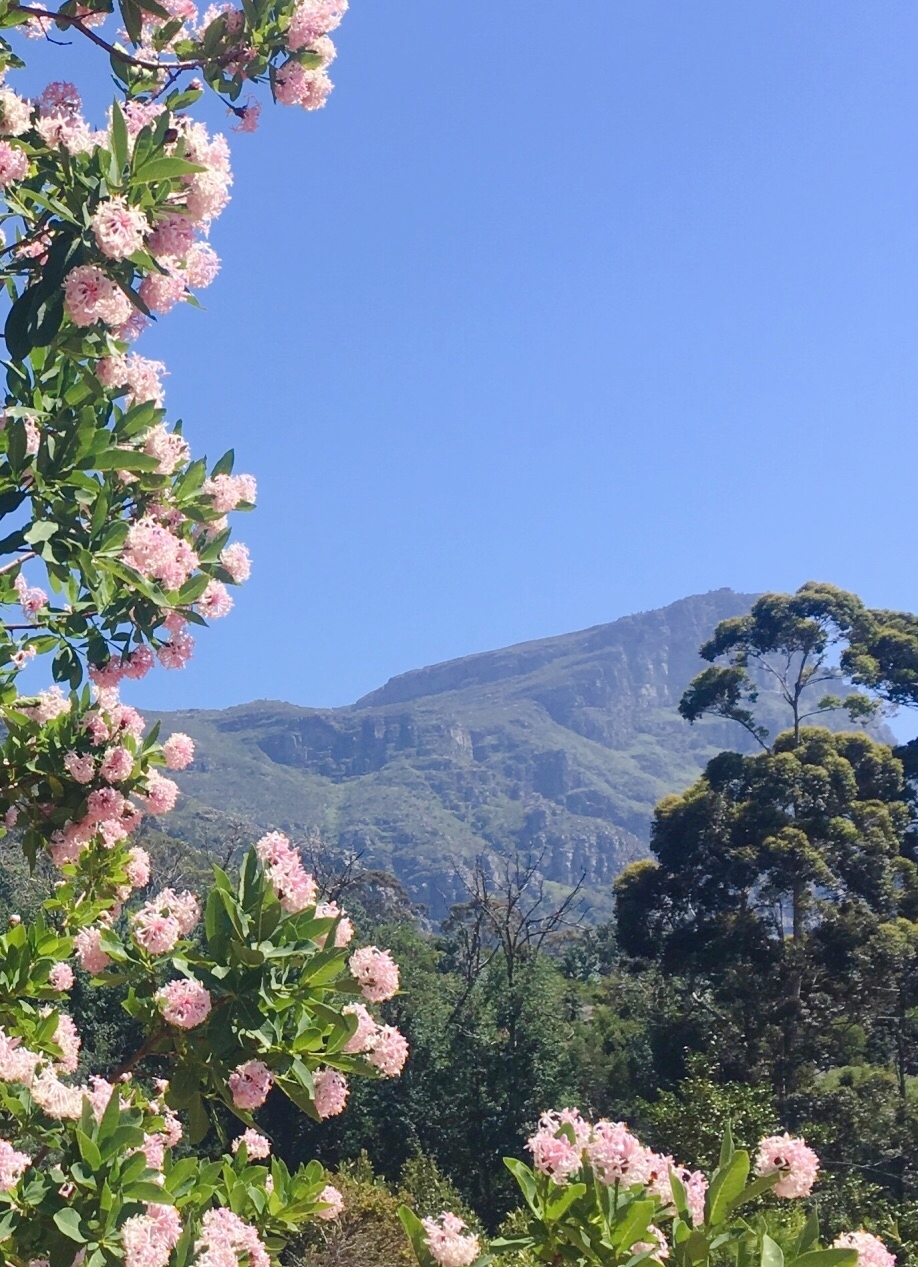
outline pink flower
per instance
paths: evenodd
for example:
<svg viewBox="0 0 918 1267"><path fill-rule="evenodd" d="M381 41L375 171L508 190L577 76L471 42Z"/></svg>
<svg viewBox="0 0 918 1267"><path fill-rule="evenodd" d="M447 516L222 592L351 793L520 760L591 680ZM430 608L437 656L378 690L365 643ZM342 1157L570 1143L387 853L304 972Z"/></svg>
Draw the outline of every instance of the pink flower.
<svg viewBox="0 0 918 1267"><path fill-rule="evenodd" d="M77 326L87 326L101 321L115 328L129 319L133 310L131 302L121 289L116 286L96 265L84 264L72 269L64 279L64 300L66 313Z"/></svg>
<svg viewBox="0 0 918 1267"><path fill-rule="evenodd" d="M144 452L159 459L157 474L172 475L177 467L189 460L190 450L187 442L179 433L169 431L161 424L151 429L144 442Z"/></svg>
<svg viewBox="0 0 918 1267"><path fill-rule="evenodd" d="M261 1107L265 1102L273 1082L273 1075L266 1065L258 1060L251 1060L238 1066L229 1077L228 1084L235 1107L250 1111Z"/></svg>
<svg viewBox="0 0 918 1267"><path fill-rule="evenodd" d="M256 852L265 869L265 873L284 910L295 914L315 904L317 888L314 878L304 870L297 852L282 833L272 832L261 838L255 845Z"/></svg>
<svg viewBox="0 0 918 1267"><path fill-rule="evenodd" d="M69 991L74 985L74 974L70 965L63 961L58 961L52 968L49 974L49 983L53 989L63 992Z"/></svg>
<svg viewBox="0 0 918 1267"><path fill-rule="evenodd" d="M216 277L220 269L220 259L208 242L198 242L189 251L186 264L185 277L188 285L197 289L203 289L210 285Z"/></svg>
<svg viewBox="0 0 918 1267"><path fill-rule="evenodd" d="M211 1012L211 995L198 981L180 979L171 982L156 993L164 1019L170 1024L182 1029L191 1029L202 1023Z"/></svg>
<svg viewBox="0 0 918 1267"><path fill-rule="evenodd" d="M133 890L143 888L150 882L150 856L142 847L133 847L129 852L129 859L125 868L128 880Z"/></svg>
<svg viewBox="0 0 918 1267"><path fill-rule="evenodd" d="M169 953L173 950L180 937L189 935L200 919L200 906L194 894L187 890L177 894L172 888L165 888L132 916L132 934L136 943L153 954Z"/></svg>
<svg viewBox="0 0 918 1267"><path fill-rule="evenodd" d="M144 803L147 812L154 816L170 812L176 804L179 794L178 785L171 780L161 775L156 770L151 770L147 776L147 787Z"/></svg>
<svg viewBox="0 0 918 1267"><path fill-rule="evenodd" d="M533 1167L540 1173L548 1175L559 1186L567 1185L569 1178L581 1170L583 1146L589 1136L589 1126L584 1123L586 1134L575 1129L582 1120L577 1112L567 1111L568 1123L563 1122L561 1113L544 1112L539 1119L539 1129L527 1140L526 1148L533 1153ZM561 1129L564 1124L571 1128L569 1132Z"/></svg>
<svg viewBox="0 0 918 1267"><path fill-rule="evenodd" d="M34 1079L29 1088L32 1098L47 1115L58 1120L78 1120L82 1114L83 1092L81 1088L68 1086L60 1081L55 1070L49 1067Z"/></svg>
<svg viewBox="0 0 918 1267"><path fill-rule="evenodd" d="M833 1243L833 1248L857 1250L857 1267L895 1267L896 1259L879 1238L863 1230L857 1232L843 1234L837 1237Z"/></svg>
<svg viewBox="0 0 918 1267"><path fill-rule="evenodd" d="M637 1255L652 1250L652 1260L657 1263L669 1257L669 1247L665 1237L660 1229L651 1223L647 1229L648 1234L653 1238L649 1241L637 1242L630 1247L631 1255Z"/></svg>
<svg viewBox="0 0 918 1267"><path fill-rule="evenodd" d="M257 130L262 106L256 101L251 101L250 104L234 109L238 120L233 129L235 132L251 134Z"/></svg>
<svg viewBox="0 0 918 1267"><path fill-rule="evenodd" d="M319 903L316 907L316 919L335 919L339 921L335 930L335 937L334 944L336 948L344 948L352 941L355 931L351 920L340 910L335 902L329 903ZM317 935L314 940L320 949L324 949L327 941L327 935Z"/></svg>
<svg viewBox="0 0 918 1267"><path fill-rule="evenodd" d="M137 945L154 955L168 953L172 951L180 938L181 932L177 920L170 915L164 914L152 903L148 903L131 917L132 935Z"/></svg>
<svg viewBox="0 0 918 1267"><path fill-rule="evenodd" d="M336 1070L327 1068L317 1070L314 1075L315 1096L314 1100L316 1111L322 1120L343 1113L348 1096L348 1086L345 1077Z"/></svg>
<svg viewBox="0 0 918 1267"><path fill-rule="evenodd" d="M92 781L95 775L95 760L91 754L79 755L74 751L66 754L63 759L63 763L67 771L76 782L84 785Z"/></svg>
<svg viewBox="0 0 918 1267"><path fill-rule="evenodd" d="M177 214L172 214L158 222L149 239L148 246L151 253L159 262L182 260L186 258L195 242L195 227L187 217Z"/></svg>
<svg viewBox="0 0 918 1267"><path fill-rule="evenodd" d="M136 403L153 402L158 407L162 407L165 394L160 378L167 373L163 362L148 359L132 353L127 356L117 354L102 358L96 368L96 375L102 384L118 393L127 389L129 408Z"/></svg>
<svg viewBox="0 0 918 1267"><path fill-rule="evenodd" d="M133 680L141 680L153 668L155 661L151 649L145 645L140 645L131 652L123 663L124 676Z"/></svg>
<svg viewBox="0 0 918 1267"><path fill-rule="evenodd" d="M29 587L24 577L19 573L14 582L14 587L24 614L31 619L48 603L48 594L39 587ZM31 420L26 420L26 426Z"/></svg>
<svg viewBox="0 0 918 1267"><path fill-rule="evenodd" d="M236 1153L244 1143L249 1161L267 1158L271 1152L271 1146L269 1141L265 1136L250 1128L232 1141L232 1153Z"/></svg>
<svg viewBox="0 0 918 1267"><path fill-rule="evenodd" d="M332 1185L327 1185L319 1194L318 1201L326 1208L316 1211L316 1218L325 1221L334 1221L339 1217L344 1207L344 1198L340 1191Z"/></svg>
<svg viewBox="0 0 918 1267"><path fill-rule="evenodd" d="M271 1267L270 1257L255 1228L244 1221L225 1206L208 1210L203 1216L201 1237L195 1244L195 1250L198 1254L192 1267L232 1267L240 1261L245 1262L247 1267Z"/></svg>
<svg viewBox="0 0 918 1267"><path fill-rule="evenodd" d="M58 1023L53 1038L54 1043L62 1050L62 1056L55 1062L57 1068L64 1073L73 1073L77 1070L81 1040L73 1019L65 1013L61 1013L58 1018Z"/></svg>
<svg viewBox="0 0 918 1267"><path fill-rule="evenodd" d="M175 732L163 743L163 752L167 768L174 770L185 769L193 761L195 748L194 741L187 735L181 732Z"/></svg>
<svg viewBox="0 0 918 1267"><path fill-rule="evenodd" d="M619 1183L629 1186L637 1183L645 1184L648 1177L648 1164L649 1152L622 1123L600 1121L594 1126L592 1139L585 1149L585 1155L599 1181L606 1186Z"/></svg>
<svg viewBox="0 0 918 1267"><path fill-rule="evenodd" d="M160 580L167 589L179 589L198 566L198 557L190 545L167 528L159 524L150 516L144 516L135 522L128 532L122 558L125 563L147 578Z"/></svg>
<svg viewBox="0 0 918 1267"><path fill-rule="evenodd" d="M31 120L31 107L28 102L19 97L10 88L1 88L0 93L0 134L7 136L18 136L29 130Z"/></svg>
<svg viewBox="0 0 918 1267"><path fill-rule="evenodd" d="M23 180L28 174L30 165L28 157L22 149L5 140L0 140L0 188L4 188L11 183Z"/></svg>
<svg viewBox="0 0 918 1267"><path fill-rule="evenodd" d="M216 580L210 580L207 585L196 605L199 614L207 618L214 619L226 616L233 607L233 600L223 583Z"/></svg>
<svg viewBox="0 0 918 1267"><path fill-rule="evenodd" d="M82 968L93 976L100 973L111 964L111 959L101 948L102 929L95 927L91 927L79 930L74 939L74 950Z"/></svg>
<svg viewBox="0 0 918 1267"><path fill-rule="evenodd" d="M122 746L107 749L101 763L100 770L101 777L107 782L112 783L122 782L132 775L134 767L134 756L128 749Z"/></svg>
<svg viewBox="0 0 918 1267"><path fill-rule="evenodd" d="M230 200L229 188L230 180L227 175L217 170L209 170L189 176L186 183L186 211L190 219L196 223L205 223L219 216Z"/></svg>
<svg viewBox="0 0 918 1267"><path fill-rule="evenodd" d="M128 205L123 198L115 197L100 203L91 217L90 224L99 250L107 257L113 260L126 259L142 248L148 225L145 217L141 211Z"/></svg>
<svg viewBox="0 0 918 1267"><path fill-rule="evenodd" d="M234 476L225 474L220 474L204 481L202 492L212 498L215 511L221 515L233 511L242 503L255 505L257 492L256 481L251 475Z"/></svg>
<svg viewBox="0 0 918 1267"><path fill-rule="evenodd" d="M379 1028L372 1048L367 1057L368 1061L386 1077L394 1077L400 1075L408 1056L409 1046L407 1041L397 1028L387 1025Z"/></svg>
<svg viewBox="0 0 918 1267"><path fill-rule="evenodd" d="M466 1225L462 1219L448 1212L444 1212L435 1218L426 1218L421 1221L426 1233L425 1243L434 1261L442 1267L469 1267L481 1256L481 1247L477 1237L465 1231Z"/></svg>
<svg viewBox="0 0 918 1267"><path fill-rule="evenodd" d="M249 552L244 543L237 542L231 544L224 548L220 555L220 563L235 584L240 584L248 580L251 573L251 562Z"/></svg>
<svg viewBox="0 0 918 1267"><path fill-rule="evenodd" d="M9 1142L4 1139L0 1139L0 1191L8 1193L15 1188L25 1170L32 1163L29 1155L15 1150Z"/></svg>
<svg viewBox="0 0 918 1267"><path fill-rule="evenodd" d="M324 69L309 70L296 61L290 60L277 73L275 91L277 99L284 105L299 105L308 110L316 110L324 107L333 85Z"/></svg>
<svg viewBox="0 0 918 1267"><path fill-rule="evenodd" d="M399 970L389 951L381 951L374 946L360 948L351 957L349 961L350 972L359 983L364 996L368 1001L377 1003L385 1001L393 997L399 989Z"/></svg>
<svg viewBox="0 0 918 1267"><path fill-rule="evenodd" d="M357 1016L357 1028L355 1032L345 1045L343 1049L346 1054L360 1054L371 1050L380 1027L364 1005L359 1003L347 1005L343 1009L343 1014Z"/></svg>
<svg viewBox="0 0 918 1267"><path fill-rule="evenodd" d="M92 824L103 821L120 818L125 805L125 799L121 793L110 787L96 790L90 793L87 802L86 822Z"/></svg>
<svg viewBox="0 0 918 1267"><path fill-rule="evenodd" d="M313 44L326 33L338 27L348 7L348 0L300 0L293 12L287 36L287 46L292 50L297 50Z"/></svg>
<svg viewBox="0 0 918 1267"><path fill-rule="evenodd" d="M183 1232L180 1215L174 1207L159 1204L146 1206L146 1214L130 1216L121 1227L121 1236L124 1249L124 1260L126 1267L167 1267L173 1250L178 1244Z"/></svg>
<svg viewBox="0 0 918 1267"><path fill-rule="evenodd" d="M144 279L139 289L140 297L152 312L163 314L167 313L185 296L185 283L179 274L151 272Z"/></svg>
<svg viewBox="0 0 918 1267"><path fill-rule="evenodd" d="M764 1138L760 1141L755 1162L755 1171L760 1177L782 1171L782 1177L773 1189L775 1196L792 1199L809 1196L815 1182L819 1168L819 1161L815 1152L806 1145L804 1140L786 1134Z"/></svg>

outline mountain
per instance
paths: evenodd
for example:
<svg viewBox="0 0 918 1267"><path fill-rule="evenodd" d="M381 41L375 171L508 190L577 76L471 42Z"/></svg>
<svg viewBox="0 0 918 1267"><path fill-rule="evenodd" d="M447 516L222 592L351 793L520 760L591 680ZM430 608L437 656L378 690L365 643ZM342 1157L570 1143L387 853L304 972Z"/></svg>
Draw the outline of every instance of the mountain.
<svg viewBox="0 0 918 1267"><path fill-rule="evenodd" d="M584 876L589 898L598 916L609 909L612 881L628 862L646 854L653 807L662 796L689 786L709 758L724 747L743 748L752 742L738 725L713 719L691 727L676 713L680 695L702 664L697 649L721 619L747 612L755 597L722 589L582 631L479 654L399 675L347 708L313 709L263 700L220 711L186 710L155 715L165 735L180 729L197 743L194 765L176 776L186 796L162 827L200 848L221 854L267 829L281 829L295 837L317 830L333 854L362 854L362 864L392 871L435 918L463 893L456 870L481 853L508 854L518 849L541 857L545 880L568 887ZM768 682L762 682L758 711L773 734L787 725L787 713Z"/></svg>

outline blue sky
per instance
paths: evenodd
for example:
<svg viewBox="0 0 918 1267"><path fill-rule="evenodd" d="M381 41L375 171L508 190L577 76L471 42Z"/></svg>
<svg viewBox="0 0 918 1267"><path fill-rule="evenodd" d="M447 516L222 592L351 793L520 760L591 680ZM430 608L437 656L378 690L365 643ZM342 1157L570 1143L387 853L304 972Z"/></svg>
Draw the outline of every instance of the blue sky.
<svg viewBox="0 0 918 1267"><path fill-rule="evenodd" d="M262 696L321 706L348 703L394 674L439 660L583 627L715 587L790 589L811 577L853 588L872 604L913 609L918 317L918 9L911 0L581 0L572 6L529 0L354 0L339 35L335 93L322 113L266 107L257 135L234 137L235 198L212 235L225 264L202 313L183 309L144 337L139 350L169 363L168 402L198 452L237 448L237 468L258 475L259 511L237 520L256 565L233 614L200 637L198 658L183 673L156 673L131 694L147 707L219 707ZM40 49L41 68L89 84L86 53Z"/></svg>

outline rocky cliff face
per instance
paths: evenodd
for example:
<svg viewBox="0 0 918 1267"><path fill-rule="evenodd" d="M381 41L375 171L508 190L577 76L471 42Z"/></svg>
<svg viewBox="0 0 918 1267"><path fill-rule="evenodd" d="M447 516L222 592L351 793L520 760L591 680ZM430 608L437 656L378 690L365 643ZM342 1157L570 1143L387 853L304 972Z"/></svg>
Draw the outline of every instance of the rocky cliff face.
<svg viewBox="0 0 918 1267"><path fill-rule="evenodd" d="M362 852L366 863L395 871L414 897L440 916L462 891L456 872L477 853L522 850L542 857L545 878L565 886L584 878L598 912L609 908L611 882L628 862L646 852L652 808L663 795L687 787L714 751L745 744L744 731L728 723L708 722L690 728L677 714L678 699L701 663L696 650L721 619L747 611L754 597L723 589L584 631L474 656L400 675L348 708L315 710L262 701L223 711L161 714L164 734L178 728L194 736L198 747L195 765L178 777L187 796L171 830L216 849L237 818L242 833L277 827L295 834L317 827L331 849ZM786 722L778 699L764 691L759 702L767 724L776 732Z"/></svg>

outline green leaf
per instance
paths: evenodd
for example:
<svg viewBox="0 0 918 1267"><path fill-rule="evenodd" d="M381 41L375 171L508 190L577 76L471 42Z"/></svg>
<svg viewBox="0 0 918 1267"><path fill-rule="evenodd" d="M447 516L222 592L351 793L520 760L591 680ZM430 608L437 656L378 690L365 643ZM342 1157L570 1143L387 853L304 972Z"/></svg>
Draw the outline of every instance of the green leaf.
<svg viewBox="0 0 918 1267"><path fill-rule="evenodd" d="M817 1243L819 1238L819 1226L818 1209L814 1206L807 1218L806 1222L798 1240L796 1252L798 1256L803 1255Z"/></svg>
<svg viewBox="0 0 918 1267"><path fill-rule="evenodd" d="M120 175L127 165L130 153L126 124L119 104L116 99L112 105L112 112L111 135L113 156Z"/></svg>
<svg viewBox="0 0 918 1267"><path fill-rule="evenodd" d="M619 1251L628 1250L635 1243L647 1239L647 1231L655 1213L656 1203L653 1199L635 1201L626 1208L622 1220L614 1230L614 1244Z"/></svg>
<svg viewBox="0 0 918 1267"><path fill-rule="evenodd" d="M70 1206L54 1212L53 1221L64 1236L80 1244L85 1243L88 1239L81 1229L81 1222L79 1212Z"/></svg>
<svg viewBox="0 0 918 1267"><path fill-rule="evenodd" d="M715 1225L723 1221L726 1216L731 1203L737 1200L745 1188L750 1166L749 1154L744 1150L738 1150L733 1155L727 1167L716 1171L706 1197L705 1207L706 1224Z"/></svg>
<svg viewBox="0 0 918 1267"><path fill-rule="evenodd" d="M538 1194L537 1186L534 1174L524 1163L516 1159L504 1157L504 1164L516 1180L529 1207L537 1217L542 1218L542 1204Z"/></svg>
<svg viewBox="0 0 918 1267"><path fill-rule="evenodd" d="M779 1245L769 1236L765 1234L762 1241L761 1260L761 1267L784 1267L784 1255Z"/></svg>
<svg viewBox="0 0 918 1267"><path fill-rule="evenodd" d="M96 1143L87 1135L83 1131L78 1129L76 1133L79 1150L82 1158L94 1172L102 1167L102 1155Z"/></svg>
<svg viewBox="0 0 918 1267"><path fill-rule="evenodd" d="M725 1127L720 1149L719 1164L719 1168L724 1168L729 1164L735 1151L734 1141L733 1140L731 1126L728 1120Z"/></svg>
<svg viewBox="0 0 918 1267"><path fill-rule="evenodd" d="M135 185L175 179L187 175L207 170L200 165L176 157L152 158L147 162L133 175L131 183Z"/></svg>
<svg viewBox="0 0 918 1267"><path fill-rule="evenodd" d="M155 456L132 450L116 448L111 448L86 458L80 465L81 469L112 470L125 470L133 472L152 473L156 471L161 461Z"/></svg>
<svg viewBox="0 0 918 1267"><path fill-rule="evenodd" d="M830 1248L826 1249L809 1251L792 1260L794 1267L854 1267L857 1260L857 1251L853 1249Z"/></svg>

